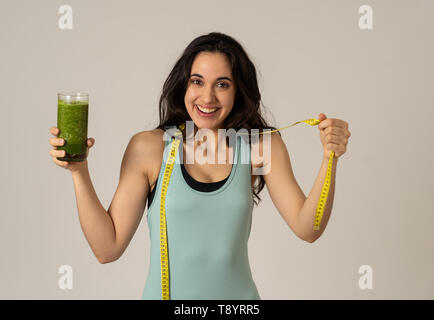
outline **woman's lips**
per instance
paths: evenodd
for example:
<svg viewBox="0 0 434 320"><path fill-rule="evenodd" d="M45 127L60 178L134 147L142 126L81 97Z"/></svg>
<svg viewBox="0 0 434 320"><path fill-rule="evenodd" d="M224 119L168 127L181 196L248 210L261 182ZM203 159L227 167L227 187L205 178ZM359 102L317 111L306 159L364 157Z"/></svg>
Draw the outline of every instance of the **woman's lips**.
<svg viewBox="0 0 434 320"><path fill-rule="evenodd" d="M196 104L195 106L197 111L200 116L205 117L210 117L214 116L218 112L220 108L212 107L215 108L217 109L211 113L205 113L201 111L200 110L197 106ZM205 108L200 105L198 105L202 108ZM209 108L207 109L211 109L213 108Z"/></svg>
<svg viewBox="0 0 434 320"><path fill-rule="evenodd" d="M217 108L217 109L220 107L214 106L205 105L195 104L195 106L199 106L204 109L204 108L207 109L212 109Z"/></svg>

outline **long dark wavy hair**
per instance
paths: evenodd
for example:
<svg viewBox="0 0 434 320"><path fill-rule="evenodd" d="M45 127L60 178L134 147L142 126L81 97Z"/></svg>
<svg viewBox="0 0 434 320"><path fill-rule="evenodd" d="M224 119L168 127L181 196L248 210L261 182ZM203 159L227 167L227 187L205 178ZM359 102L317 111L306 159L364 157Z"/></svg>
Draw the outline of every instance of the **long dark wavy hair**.
<svg viewBox="0 0 434 320"><path fill-rule="evenodd" d="M165 81L159 103L159 125L155 129L167 130L171 126L179 126L188 120L192 121L186 109L184 99L190 77L191 67L196 56L199 52L222 53L227 57L231 65L233 77L237 88L233 107L224 122L224 129L228 130L233 128L237 133L239 129L246 128L249 133L251 129L257 129L262 132L266 129L276 130L276 128L269 125L263 117L260 110L261 100L261 95L258 87L256 69L254 65L241 45L233 38L225 34L218 32L211 32L211 33L197 37L188 45L176 63ZM259 175L253 188L254 205L258 205L261 200L259 194L265 186L265 181L262 175ZM186 134L185 128L181 130L185 142ZM258 198L258 203L254 200Z"/></svg>

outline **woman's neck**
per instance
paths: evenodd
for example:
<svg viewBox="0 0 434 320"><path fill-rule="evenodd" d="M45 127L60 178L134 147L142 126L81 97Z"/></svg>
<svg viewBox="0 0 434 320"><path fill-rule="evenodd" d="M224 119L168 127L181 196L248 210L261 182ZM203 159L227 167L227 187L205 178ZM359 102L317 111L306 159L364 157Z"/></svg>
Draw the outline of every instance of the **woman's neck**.
<svg viewBox="0 0 434 320"><path fill-rule="evenodd" d="M213 147L212 145L206 145L210 143L210 139L214 139L214 146L215 164L218 162L218 154L219 150L223 154L225 159L227 158L229 146L227 142L228 139L224 133L224 130L219 136L218 129L209 129L212 131L212 135L204 135L199 138L197 135L198 129L195 125L195 130L192 139L193 139L194 153L196 153L197 148L200 147L206 150L211 150ZM186 141L184 141L184 148L186 145ZM206 157L206 151L204 153ZM226 150L225 148L226 145Z"/></svg>

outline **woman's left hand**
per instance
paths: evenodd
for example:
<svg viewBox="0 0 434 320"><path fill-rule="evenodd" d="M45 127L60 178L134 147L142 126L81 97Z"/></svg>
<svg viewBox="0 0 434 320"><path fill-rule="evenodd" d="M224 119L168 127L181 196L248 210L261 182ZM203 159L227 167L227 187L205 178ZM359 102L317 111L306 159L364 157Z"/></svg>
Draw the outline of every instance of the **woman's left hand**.
<svg viewBox="0 0 434 320"><path fill-rule="evenodd" d="M321 113L318 118L319 121L318 128L320 132L320 139L323 146L324 152L324 157L328 160L332 151L334 151L336 160L346 152L348 140L351 135L350 131L348 129L348 123L344 121L339 119L327 118L325 114Z"/></svg>

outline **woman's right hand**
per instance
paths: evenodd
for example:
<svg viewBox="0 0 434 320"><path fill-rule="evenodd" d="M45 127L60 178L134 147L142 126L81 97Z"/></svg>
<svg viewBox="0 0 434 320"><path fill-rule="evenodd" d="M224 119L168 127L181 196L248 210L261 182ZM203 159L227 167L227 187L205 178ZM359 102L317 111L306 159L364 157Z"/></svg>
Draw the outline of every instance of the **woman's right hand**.
<svg viewBox="0 0 434 320"><path fill-rule="evenodd" d="M79 162L75 162L61 161L55 157L61 157L65 156L66 152L65 150L57 150L57 146L62 146L64 143L64 139L56 138L59 133L59 129L56 127L51 127L50 133L56 137L50 138L49 141L50 145L54 147L49 153L52 157L54 163L59 166L72 172L79 170L87 166L87 159ZM89 149L93 146L95 142L95 138L88 138L87 141L86 156L88 155Z"/></svg>

